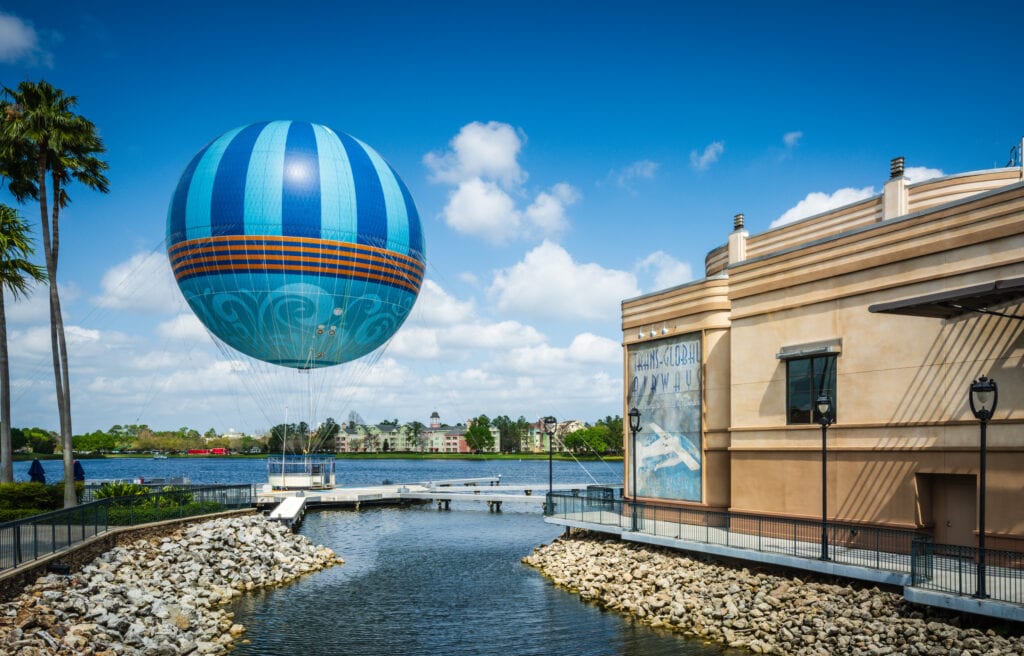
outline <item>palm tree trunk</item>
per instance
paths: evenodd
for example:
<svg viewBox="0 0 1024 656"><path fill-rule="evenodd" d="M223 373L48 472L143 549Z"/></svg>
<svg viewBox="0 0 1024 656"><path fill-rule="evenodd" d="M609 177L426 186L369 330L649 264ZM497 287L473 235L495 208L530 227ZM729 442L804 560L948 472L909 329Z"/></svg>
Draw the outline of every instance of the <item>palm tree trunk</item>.
<svg viewBox="0 0 1024 656"><path fill-rule="evenodd" d="M73 478L73 457L71 445L70 414L67 410L67 392L65 371L66 363L66 345L63 350L65 356L62 361L63 328L57 284L57 247L58 242L55 224L52 241L48 207L48 192L46 182L47 158L45 143L41 149L38 164L38 196L40 205L41 227L45 264L48 276L49 296L51 348L54 374L54 379L64 456L65 483L64 506L71 507L77 504ZM59 189L55 179L53 215L58 215L59 197Z"/></svg>
<svg viewBox="0 0 1024 656"><path fill-rule="evenodd" d="M0 466L0 483L6 483L13 482L13 475L11 421L9 357L7 343L6 321L3 290L0 290L0 385L2 385L2 394L0 394L0 458L3 462Z"/></svg>
<svg viewBox="0 0 1024 656"><path fill-rule="evenodd" d="M59 227L60 187L56 167L52 173L53 188L52 219L52 238L51 247L47 251L47 259L52 259L52 268L48 266L50 276L52 333L56 336L55 364L59 364L59 374L55 369L55 376L59 375L58 394L58 405L63 453L64 475L64 508L77 506L77 497L74 484L73 469L73 439L71 413L68 353L57 284L56 284L59 249Z"/></svg>

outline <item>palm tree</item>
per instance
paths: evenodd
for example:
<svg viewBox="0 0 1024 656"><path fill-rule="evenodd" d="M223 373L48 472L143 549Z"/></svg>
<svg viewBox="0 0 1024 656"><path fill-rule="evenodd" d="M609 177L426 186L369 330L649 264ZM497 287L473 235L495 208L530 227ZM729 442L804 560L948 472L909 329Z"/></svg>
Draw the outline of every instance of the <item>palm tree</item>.
<svg viewBox="0 0 1024 656"><path fill-rule="evenodd" d="M39 266L28 261L27 257L33 253L32 241L28 234L28 226L13 208L0 204L0 461L0 483L13 482L10 379L4 291L9 291L15 300L29 292L29 278L40 282L45 280L45 271Z"/></svg>
<svg viewBox="0 0 1024 656"><path fill-rule="evenodd" d="M73 111L78 102L76 96L69 96L45 81L35 83L25 81L15 89L3 87L3 98L0 102L0 176L9 180L8 189L20 203L32 198L39 203L43 247L49 290L51 346L64 461L65 486L64 505L69 508L77 503L73 478L73 453L68 358L65 334L58 292L59 212L71 202L66 188L74 180L103 193L108 192L108 181L104 173L109 165L98 157L105 149L94 124ZM51 183L47 187L47 173Z"/></svg>

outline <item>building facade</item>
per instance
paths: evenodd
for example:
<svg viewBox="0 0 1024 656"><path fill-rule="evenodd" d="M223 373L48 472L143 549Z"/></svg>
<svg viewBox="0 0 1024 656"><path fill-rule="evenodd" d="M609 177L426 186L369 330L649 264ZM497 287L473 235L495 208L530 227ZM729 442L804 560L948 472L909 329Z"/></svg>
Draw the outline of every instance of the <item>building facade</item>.
<svg viewBox="0 0 1024 656"><path fill-rule="evenodd" d="M977 539L979 484L979 425L968 404L970 382L983 374L997 381L1000 400L988 428L988 454L986 539L989 547L1024 551L1024 382L1021 367L1024 345L1024 185L1021 168L992 169L907 184L898 157L880 195L750 237L739 214L726 244L708 253L703 279L622 302L626 409L640 409L642 431L626 440L626 495L678 505L820 520L822 509L822 433L814 407L822 393L834 400L835 422L828 428L825 485L829 520L928 530L939 543L974 545Z"/></svg>

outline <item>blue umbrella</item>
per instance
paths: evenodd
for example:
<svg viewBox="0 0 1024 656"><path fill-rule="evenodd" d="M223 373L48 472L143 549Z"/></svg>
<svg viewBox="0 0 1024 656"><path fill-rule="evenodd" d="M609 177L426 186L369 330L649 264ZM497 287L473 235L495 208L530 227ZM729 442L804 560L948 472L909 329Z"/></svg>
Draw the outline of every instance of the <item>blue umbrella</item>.
<svg viewBox="0 0 1024 656"><path fill-rule="evenodd" d="M45 484L46 480L45 473L43 467L38 459L34 459L30 466L28 471L31 481Z"/></svg>
<svg viewBox="0 0 1024 656"><path fill-rule="evenodd" d="M80 482L85 482L85 473L81 463L76 459L73 464L73 480L77 482L82 481Z"/></svg>

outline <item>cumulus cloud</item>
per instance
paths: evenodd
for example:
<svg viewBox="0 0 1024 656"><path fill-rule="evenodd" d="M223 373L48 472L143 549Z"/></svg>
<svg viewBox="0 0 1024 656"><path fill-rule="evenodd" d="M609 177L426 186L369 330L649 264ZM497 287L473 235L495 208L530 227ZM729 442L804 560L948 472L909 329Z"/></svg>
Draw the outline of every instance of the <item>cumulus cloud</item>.
<svg viewBox="0 0 1024 656"><path fill-rule="evenodd" d="M577 263L563 247L546 240L542 244L529 251L521 262L496 273L488 292L501 311L509 311L528 316L601 320L619 316L621 299L639 295L636 278L632 273L605 268L595 263Z"/></svg>
<svg viewBox="0 0 1024 656"><path fill-rule="evenodd" d="M819 192L811 192L802 200L784 213L770 224L771 228L784 225L840 207L871 197L877 193L872 186L861 188L842 188L830 194Z"/></svg>
<svg viewBox="0 0 1024 656"><path fill-rule="evenodd" d="M945 174L942 170L928 167L906 167L904 173L907 183L915 183L930 179L944 176Z"/></svg>
<svg viewBox="0 0 1024 656"><path fill-rule="evenodd" d="M525 134L507 124L495 122L487 123L476 122L465 125L450 142L448 151L427 153L422 160L430 170L432 182L453 185L441 215L446 224L456 232L480 238L493 244L503 244L515 239L534 236L549 237L562 233L568 226L565 208L579 200L579 192L568 183L560 182L534 195L534 199L523 209L518 202L530 197L531 193L523 186L528 176L518 163L518 156L525 140Z"/></svg>
<svg viewBox="0 0 1024 656"><path fill-rule="evenodd" d="M33 27L19 18L10 14L0 13L0 62L7 63L15 63L22 60L30 60L36 58L40 53L38 34Z"/></svg>
<svg viewBox="0 0 1024 656"><path fill-rule="evenodd" d="M568 226L568 221L565 214L565 208L579 200L579 194L575 188L566 183L558 183L548 191L539 193L532 204L525 210L525 218L544 235L552 235L562 233Z"/></svg>
<svg viewBox="0 0 1024 656"><path fill-rule="evenodd" d="M511 239L519 233L521 216L513 199L495 183L475 178L461 183L451 192L443 212L447 224L458 232L482 238L494 244L501 244Z"/></svg>
<svg viewBox="0 0 1024 656"><path fill-rule="evenodd" d="M724 150L724 142L716 141L710 144L700 153L696 150L691 151L690 158L691 164L693 168L699 171L705 171L713 164L717 162Z"/></svg>
<svg viewBox="0 0 1024 656"><path fill-rule="evenodd" d="M796 147L803 136L803 131L790 131L783 135L783 141L787 149L792 149Z"/></svg>
<svg viewBox="0 0 1024 656"><path fill-rule="evenodd" d="M14 300L8 291L5 300L5 313L7 321L11 325L44 322L49 322L49 304L48 283L30 283L27 293ZM59 291L63 293L63 285L59 285Z"/></svg>
<svg viewBox="0 0 1024 656"><path fill-rule="evenodd" d="M654 178L660 165L650 160L640 160L630 164L624 168L610 171L606 177L606 180L615 184L621 188L634 192L633 183L638 180L649 180Z"/></svg>
<svg viewBox="0 0 1024 656"><path fill-rule="evenodd" d="M653 290L664 289L682 284L693 280L693 274L691 264L677 260L663 251L656 251L639 262L637 268L640 272L653 273Z"/></svg>
<svg viewBox="0 0 1024 656"><path fill-rule="evenodd" d="M475 122L465 125L449 143L450 149L442 153L431 152L424 156L423 161L432 172L432 181L453 184L457 184L477 178L489 178L497 181L507 188L520 184L525 181L526 175L517 161L519 153L525 140L525 134L507 124L492 121L487 123Z"/></svg>
<svg viewBox="0 0 1024 656"><path fill-rule="evenodd" d="M210 343L210 337L208 331L193 313L182 313L167 321L160 323L156 329L156 334L165 339L204 344Z"/></svg>
<svg viewBox="0 0 1024 656"><path fill-rule="evenodd" d="M470 320L475 314L473 301L462 301L450 295L437 283L431 279L426 279L423 283L412 317L414 321L428 325L441 326L464 323Z"/></svg>
<svg viewBox="0 0 1024 656"><path fill-rule="evenodd" d="M93 298L93 302L98 306L111 309L122 309L157 313L162 312L167 313L179 311L184 302L176 284L165 254L161 252L136 253L127 260L119 263L108 269L101 279L102 295Z"/></svg>

